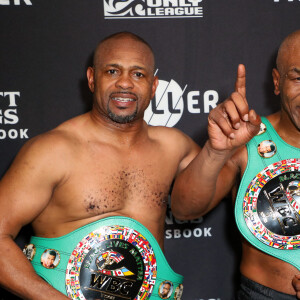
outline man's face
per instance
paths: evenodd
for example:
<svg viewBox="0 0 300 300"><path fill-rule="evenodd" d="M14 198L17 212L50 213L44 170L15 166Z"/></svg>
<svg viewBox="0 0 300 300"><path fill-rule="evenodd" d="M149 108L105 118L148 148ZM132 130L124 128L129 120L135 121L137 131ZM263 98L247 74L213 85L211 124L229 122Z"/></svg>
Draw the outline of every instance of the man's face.
<svg viewBox="0 0 300 300"><path fill-rule="evenodd" d="M45 267L50 267L54 264L55 258L55 256L53 255L47 254L46 258L44 259L43 264Z"/></svg>
<svg viewBox="0 0 300 300"><path fill-rule="evenodd" d="M170 284L167 284L167 283L163 285L162 292L162 296L165 297L167 296L170 290L170 286L171 288Z"/></svg>
<svg viewBox="0 0 300 300"><path fill-rule="evenodd" d="M89 82L90 89L94 94L94 108L102 115L118 123L127 123L132 121L137 118L143 118L143 114L155 92L159 80L153 75L154 59L150 49L145 45L128 37L123 37L118 39L114 38L104 42L99 50L94 68L89 68L87 73Z"/></svg>
<svg viewBox="0 0 300 300"><path fill-rule="evenodd" d="M288 49L282 54L281 67L279 71L275 69L273 71L273 79L275 87L275 95L281 95L281 102L283 110L282 109L283 113L287 115L297 129L300 130L300 37L298 41L294 42L292 47L288 47Z"/></svg>

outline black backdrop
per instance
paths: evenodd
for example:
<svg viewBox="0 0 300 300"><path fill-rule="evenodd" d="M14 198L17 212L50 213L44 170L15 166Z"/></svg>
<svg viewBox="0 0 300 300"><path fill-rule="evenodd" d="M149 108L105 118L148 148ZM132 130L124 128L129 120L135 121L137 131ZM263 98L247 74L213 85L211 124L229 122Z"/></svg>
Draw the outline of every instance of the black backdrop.
<svg viewBox="0 0 300 300"><path fill-rule="evenodd" d="M88 90L85 71L97 43L104 37L117 31L131 31L145 38L154 47L160 84L155 98L144 118L153 125L162 125L178 127L202 146L206 138L207 115L210 109L229 95L233 90L237 65L244 62L247 70L247 97L250 105L263 115L267 115L279 109L279 100L273 94L271 72L279 43L289 33L300 28L300 0L294 0L114 0L0 0L0 159L0 177L4 174L17 152L27 139L56 126L63 121L88 110L91 104L91 95ZM165 254L173 269L185 276L183 300L232 299L237 280L240 251L239 235L234 224L231 201L225 198L217 208L202 219L184 223L175 220L169 210L166 219L166 233ZM17 239L20 246L24 245L29 229L25 228ZM12 296L0 289L1 299L12 299Z"/></svg>

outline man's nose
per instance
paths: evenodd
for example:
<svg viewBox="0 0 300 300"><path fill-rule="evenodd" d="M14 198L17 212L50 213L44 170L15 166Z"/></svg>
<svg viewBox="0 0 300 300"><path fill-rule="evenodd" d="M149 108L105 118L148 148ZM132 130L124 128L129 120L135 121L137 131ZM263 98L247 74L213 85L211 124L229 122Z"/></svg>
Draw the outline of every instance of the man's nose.
<svg viewBox="0 0 300 300"><path fill-rule="evenodd" d="M130 75L131 74L125 73L123 73L118 79L116 83L116 86L123 89L132 89L134 86L132 79Z"/></svg>

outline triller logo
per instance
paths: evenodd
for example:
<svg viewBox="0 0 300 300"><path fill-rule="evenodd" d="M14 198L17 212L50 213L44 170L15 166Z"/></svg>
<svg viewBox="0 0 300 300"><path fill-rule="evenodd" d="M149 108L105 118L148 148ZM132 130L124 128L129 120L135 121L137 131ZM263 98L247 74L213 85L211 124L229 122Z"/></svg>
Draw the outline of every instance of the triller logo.
<svg viewBox="0 0 300 300"><path fill-rule="evenodd" d="M203 0L104 0L104 11L105 19L137 18L198 18L203 17L203 7L199 5Z"/></svg>
<svg viewBox="0 0 300 300"><path fill-rule="evenodd" d="M150 104L146 110L144 116L145 121L150 125L154 125L155 126L160 125L169 127L173 127L180 119L183 113L183 109L184 105L182 96L187 86L182 90L180 86L172 78L170 82L159 80L159 84L154 98L151 100Z"/></svg>
<svg viewBox="0 0 300 300"><path fill-rule="evenodd" d="M191 114L209 113L209 111L217 105L219 98L217 91L213 90L208 90L201 93L198 91L187 91L187 85L185 85L183 89L180 86L175 80L171 79L170 81L160 80L154 98L151 100L149 105L144 114L144 119L149 125L156 126L174 127L178 123L182 116L185 108Z"/></svg>
<svg viewBox="0 0 300 300"><path fill-rule="evenodd" d="M21 0L23 1L19 0L0 0L0 5L20 5L22 1L23 3L24 1L24 4L28 5L32 5L32 4L31 0Z"/></svg>

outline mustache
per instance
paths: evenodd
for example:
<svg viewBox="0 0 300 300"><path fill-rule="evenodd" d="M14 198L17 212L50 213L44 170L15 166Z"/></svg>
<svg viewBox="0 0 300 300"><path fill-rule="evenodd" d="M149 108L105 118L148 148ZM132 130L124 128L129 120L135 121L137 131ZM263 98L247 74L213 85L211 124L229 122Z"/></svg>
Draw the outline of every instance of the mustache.
<svg viewBox="0 0 300 300"><path fill-rule="evenodd" d="M108 96L113 97L116 95L122 94L125 95L132 95L137 98L139 97L135 94L135 93L127 91L118 91L110 93L110 95Z"/></svg>

